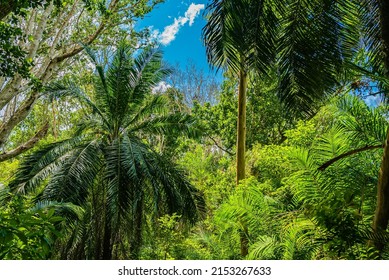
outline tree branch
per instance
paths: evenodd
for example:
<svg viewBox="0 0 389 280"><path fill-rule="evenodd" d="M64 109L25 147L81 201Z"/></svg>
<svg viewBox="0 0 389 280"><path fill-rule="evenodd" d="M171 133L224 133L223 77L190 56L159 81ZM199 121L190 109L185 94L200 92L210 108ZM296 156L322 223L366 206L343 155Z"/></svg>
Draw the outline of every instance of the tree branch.
<svg viewBox="0 0 389 280"><path fill-rule="evenodd" d="M3 145L11 132L17 124L18 124L24 119L25 119L31 110L34 103L37 99L38 98L38 94L37 92L33 92L20 106L10 118L5 122L0 125L0 145Z"/></svg>
<svg viewBox="0 0 389 280"><path fill-rule="evenodd" d="M331 165L337 161L347 157L358 153L364 151L382 148L385 146L382 143L381 145L377 145L371 146L366 145L366 146L349 151L331 159L323 164L319 167L318 168L319 171L323 171Z"/></svg>
<svg viewBox="0 0 389 280"><path fill-rule="evenodd" d="M0 154L0 162L13 158L30 149L34 147L34 145L46 135L48 131L49 125L47 122L45 125L41 127L37 133L30 139L26 142L14 149L10 151Z"/></svg>
<svg viewBox="0 0 389 280"><path fill-rule="evenodd" d="M55 57L52 61L53 65L61 62L68 58L72 57L76 55L81 52L84 48L83 46L78 46L80 47L76 47L72 50L59 56ZM86 41L83 42L84 45L88 45L92 43L100 34L102 32L103 32L106 26L107 22L107 18L104 18L100 25L94 33L88 37ZM118 3L118 1L116 0L112 0L109 6L109 10L111 10L115 9Z"/></svg>
<svg viewBox="0 0 389 280"><path fill-rule="evenodd" d="M214 143L217 147L228 154L228 155L233 156L234 154L230 151L222 147L218 144L216 140L209 135L207 135Z"/></svg>

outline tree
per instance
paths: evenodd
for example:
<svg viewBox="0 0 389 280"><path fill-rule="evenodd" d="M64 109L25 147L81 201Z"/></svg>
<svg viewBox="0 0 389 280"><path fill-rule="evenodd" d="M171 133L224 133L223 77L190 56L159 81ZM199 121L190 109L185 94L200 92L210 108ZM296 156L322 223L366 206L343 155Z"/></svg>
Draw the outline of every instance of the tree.
<svg viewBox="0 0 389 280"><path fill-rule="evenodd" d="M0 3L0 20L2 20L8 15L11 13L19 14L22 13L23 9L34 8L39 6L43 6L44 4L48 5L50 1L38 0L28 0L30 1L24 0L1 0ZM58 4L58 0L54 1Z"/></svg>
<svg viewBox="0 0 389 280"><path fill-rule="evenodd" d="M237 149L237 183L245 177L245 163L244 159L245 151L246 123L246 101L247 77L249 70L255 68L261 72L266 73L274 57L273 48L276 38L276 34L275 30L270 28L276 20L276 16L270 5L264 1L235 1L217 0L208 5L207 12L208 21L203 30L203 38L206 48L208 61L218 69L222 67L228 67L233 73L239 77L238 96Z"/></svg>
<svg viewBox="0 0 389 280"><path fill-rule="evenodd" d="M266 73L268 68L274 57L273 53L276 36L274 29L276 18L274 11L267 1L248 1L214 0L207 7L207 13L208 21L203 30L203 39L205 44L208 61L217 68L224 67L228 67L239 78L238 97L237 135L236 150L236 185L245 178L246 113L246 102L247 80L248 73L254 66L261 72ZM248 244L247 233L243 232L241 242L241 255L246 256L248 252Z"/></svg>
<svg viewBox="0 0 389 280"><path fill-rule="evenodd" d="M215 103L215 99L219 88L219 84L215 77L210 74L206 75L202 69L198 69L194 62L195 61L188 60L186 64L185 69L180 69L179 65L175 66L172 74L169 78L169 83L171 87L183 93L184 102L187 106L192 107L195 102L202 104L206 102L213 104Z"/></svg>
<svg viewBox="0 0 389 280"><path fill-rule="evenodd" d="M160 51L152 50L144 51L133 60L131 47L120 45L111 63L105 67L98 64L95 56L91 53L92 59L96 65L96 71L93 83L94 90L87 95L83 89L70 82L52 85L49 89L54 96L72 96L89 109L88 115L80 122L78 132L71 138L45 146L25 158L9 188L15 192L31 192L39 190L39 186L44 185L38 199L69 202L84 207L87 213L82 222L71 227L68 238L61 247L63 255L74 258L102 259L121 258L138 258L142 242L142 225L146 211L152 214L175 213L182 216L184 220L193 222L198 218L203 202L201 195L186 179L181 170L172 162L154 151L148 143L148 137L173 132L191 133L193 124L192 119L186 113L169 113L166 96L149 93L170 71L162 66Z"/></svg>
<svg viewBox="0 0 389 280"><path fill-rule="evenodd" d="M313 104L311 97L321 97L325 93L331 92L341 69L356 70L361 75L367 75L380 84L383 95L387 97L387 80L389 76L389 14L389 4L385 1L378 0L370 1L355 1L351 0L337 1L327 0L325 1L287 1L288 15L285 19L286 33L281 37L280 60L281 64L280 71L282 77L281 86L281 96L291 108L296 106L306 108ZM386 230L389 220L389 131L384 145L384 149L377 188L377 205L373 225L376 232ZM354 60L361 49L368 53L367 57L368 63L362 61L363 67ZM376 248L382 250L385 244L375 242ZM292 67L288 64L283 64L286 58L292 62ZM301 52L292 51L297 47ZM283 83L288 80L292 82ZM300 27L305 27L306 31Z"/></svg>
<svg viewBox="0 0 389 280"><path fill-rule="evenodd" d="M25 12L22 18L18 18L16 27L19 31L14 35L15 25L7 18L7 22L1 22L0 37L0 43L8 48L0 48L0 52L12 53L16 56L1 55L4 60L0 67L6 67L6 73L1 73L0 82L0 110L1 114L0 129L0 147L3 160L16 156L34 146L35 141L27 141L23 143L9 143L9 138L17 126L27 118L37 102L42 96L42 88L58 76L63 76L71 72L74 65L86 63L82 55L82 51L87 44L91 47L98 45L114 45L124 38L135 45L140 36L132 28L134 21L150 11L161 0L149 1L144 0L140 1L119 0L107 1L89 1L74 0L64 2L60 5L55 5L58 1L48 1L45 5L36 7ZM44 132L45 120L36 123L36 132L29 136L33 139L38 132ZM16 153L8 153L8 150L19 151ZM47 133L38 133L41 138ZM84 64L84 68L88 66Z"/></svg>

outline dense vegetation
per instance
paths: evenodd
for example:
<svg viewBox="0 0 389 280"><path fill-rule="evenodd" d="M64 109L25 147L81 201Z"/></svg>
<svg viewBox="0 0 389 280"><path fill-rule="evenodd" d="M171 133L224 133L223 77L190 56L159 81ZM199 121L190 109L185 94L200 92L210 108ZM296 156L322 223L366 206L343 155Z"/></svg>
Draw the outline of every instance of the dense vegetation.
<svg viewBox="0 0 389 280"><path fill-rule="evenodd" d="M71 0L67 1L0 1L0 85L0 259L389 259L389 181L388 85L389 77L389 4L380 0L312 0L212 0L207 7L203 38L208 60L213 67L223 69L223 80L219 83L189 63L186 70L171 68L163 62L163 55L147 31L137 33L132 26L163 1L99 0ZM170 84L163 90L158 90L161 82Z"/></svg>

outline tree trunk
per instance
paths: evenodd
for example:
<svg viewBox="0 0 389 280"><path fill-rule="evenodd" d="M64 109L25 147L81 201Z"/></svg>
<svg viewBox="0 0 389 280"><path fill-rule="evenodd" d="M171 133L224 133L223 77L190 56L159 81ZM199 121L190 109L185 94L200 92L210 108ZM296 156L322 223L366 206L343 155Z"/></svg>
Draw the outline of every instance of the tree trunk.
<svg viewBox="0 0 389 280"><path fill-rule="evenodd" d="M377 191L377 204L374 218L373 227L375 232L385 231L388 225L389 217L389 131L388 129L387 139L385 143L384 151L379 174L378 186ZM384 243L376 240L374 243L375 247L380 251L384 248Z"/></svg>
<svg viewBox="0 0 389 280"><path fill-rule="evenodd" d="M143 196L136 204L134 221L133 225L134 225L133 237L131 238L130 251L130 258L134 260L140 259L139 258L140 250L142 243L142 226L143 206Z"/></svg>
<svg viewBox="0 0 389 280"><path fill-rule="evenodd" d="M246 100L247 78L247 74L244 70L240 70L240 75L239 87L238 96L238 109L237 132L237 144L236 153L237 159L236 168L237 172L236 183L238 185L240 181L245 178L245 156L246 134Z"/></svg>
<svg viewBox="0 0 389 280"><path fill-rule="evenodd" d="M245 179L245 156L246 134L246 102L247 80L247 75L246 71L242 69L240 72L239 82L238 99L238 109L237 132L237 139L236 158L237 156L236 166L237 174L236 181L237 187L241 180ZM243 228L240 233L240 244L241 256L244 257L248 254L248 230L246 224L242 223Z"/></svg>
<svg viewBox="0 0 389 280"><path fill-rule="evenodd" d="M14 11L17 5L16 1L5 1L0 4L0 20L2 20L9 14Z"/></svg>
<svg viewBox="0 0 389 280"><path fill-rule="evenodd" d="M111 260L112 258L112 242L111 238L112 236L112 232L110 222L106 217L105 223L104 230L103 247L102 258L104 260Z"/></svg>
<svg viewBox="0 0 389 280"><path fill-rule="evenodd" d="M377 190L377 204L374 218L373 227L375 232L385 231L387 229L389 218L389 130L388 128L387 137L385 142L383 155L380 169ZM379 7L381 36L381 40L383 47L384 57L385 73L386 77L389 77L389 4L387 0L378 0ZM384 247L385 243L381 241L377 240L373 242L375 246L380 252Z"/></svg>

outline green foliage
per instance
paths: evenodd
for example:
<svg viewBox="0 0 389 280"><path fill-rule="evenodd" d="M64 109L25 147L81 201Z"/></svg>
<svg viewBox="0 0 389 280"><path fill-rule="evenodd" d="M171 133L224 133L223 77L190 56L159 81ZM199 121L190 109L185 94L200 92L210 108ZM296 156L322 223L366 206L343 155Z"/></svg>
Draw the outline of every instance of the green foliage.
<svg viewBox="0 0 389 280"><path fill-rule="evenodd" d="M263 144L280 143L285 140L285 131L294 125L294 117L287 118L283 108L276 95L276 79L272 76L270 78L263 75L251 74L249 80L247 94L247 134L246 145L249 150L257 142ZM215 104L206 103L202 105L195 103L192 112L200 120L200 125L205 132L205 135L217 142L220 146L231 153L236 143L236 126L237 104L236 83L232 77L227 77L222 84L217 103Z"/></svg>
<svg viewBox="0 0 389 280"><path fill-rule="evenodd" d="M2 172L0 176L0 187L1 185L1 184L6 182L10 180L18 167L19 161L17 160L14 160L12 161L1 162L0 165L0 170L2 170Z"/></svg>
<svg viewBox="0 0 389 280"><path fill-rule="evenodd" d="M55 212L55 208L39 207L32 207L32 203L27 201L22 197L18 196L14 196L9 203L0 207L0 259L7 259L11 260L24 259L48 259L52 253L54 242L60 235L58 228L58 224L64 220Z"/></svg>
<svg viewBox="0 0 389 280"><path fill-rule="evenodd" d="M149 247L145 246L145 247L142 251L142 257L152 259L161 259L165 260L170 259L180 258L181 259L186 257L180 253L183 249L183 244L184 237L182 224L180 222L181 216L174 214L172 215L164 215L157 219L157 221L150 225L153 229L154 234L152 238L152 242Z"/></svg>
<svg viewBox="0 0 389 280"><path fill-rule="evenodd" d="M31 0L33 1L25 0L0 0L0 7L1 8L0 19L0 77L12 77L17 74L19 74L23 77L32 79L32 83L36 82L33 76L30 72L30 68L34 65L32 59L28 57L28 53L19 45L15 43L21 41L26 43L34 39L27 34L23 33L22 29L17 26L21 18L25 18L28 14L28 10L39 7L46 7L53 1L55 5L60 6L61 2L60 0L43 1L44 0ZM11 18L6 23L3 19L11 14Z"/></svg>
<svg viewBox="0 0 389 280"><path fill-rule="evenodd" d="M5 77L13 77L17 73L25 77L29 76L29 70L32 65L32 61L26 58L26 52L22 50L19 46L12 44L13 41L22 40L24 39L21 29L13 26L2 21L0 21L0 76Z"/></svg>
<svg viewBox="0 0 389 280"><path fill-rule="evenodd" d="M190 181L203 193L207 203L207 210L211 213L220 206L220 205L229 195L234 186L234 178L232 160L225 157L222 153L212 152L212 148L206 148L201 145L194 143L188 147L186 151L179 160L179 164L187 171Z"/></svg>
<svg viewBox="0 0 389 280"><path fill-rule="evenodd" d="M358 154L353 154L337 161L324 171L318 169L321 164L343 154L358 145L374 143L369 141L381 130L383 118L380 123L376 114L376 109L371 109L355 98L347 96L338 103L339 109L335 115L339 116L339 121L335 122L332 128L319 137L315 137L310 148L298 147L290 153L292 164L298 169L284 180L284 184L290 187L294 194L295 203L303 212L305 216L310 218L321 230L323 234L321 238L326 242L321 252L328 258L362 258L360 250L369 239L382 238L373 235L370 227L375 205L374 199L375 197L380 153L375 150ZM355 106L348 107L351 111L345 110L344 104L353 100ZM356 126L356 120L364 120ZM358 106L365 109L358 111Z"/></svg>
<svg viewBox="0 0 389 280"><path fill-rule="evenodd" d="M323 163L356 148L369 144L377 144L382 140L380 131L385 131L386 122L381 109L368 108L363 102L352 96L334 99L331 104L321 109L316 116L308 121L299 121L295 128L285 131L286 140L280 145L274 144L270 145L256 144L247 153L248 168L247 173L252 175L237 188L233 187L233 167L230 161L223 177L231 176L231 189L222 188L227 183L218 176L223 159L216 157L217 153L206 152L198 146L195 154L187 153L183 159L188 170L193 174L192 178L200 188L205 187L206 200L217 206L211 208L205 221L199 224L183 243L197 244L197 248L202 245L204 258L227 259L239 259L239 245L241 232L247 232L249 243L249 259L373 259L377 257L375 250L367 245L369 239L387 240L387 236L374 234L371 228L371 220L375 207L376 188L380 157L380 150L374 149L353 154L336 161L323 171L317 170ZM358 123L359 125L346 125L350 123ZM343 106L352 102L352 106Z"/></svg>

